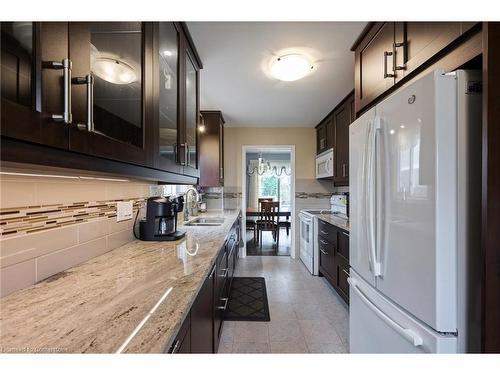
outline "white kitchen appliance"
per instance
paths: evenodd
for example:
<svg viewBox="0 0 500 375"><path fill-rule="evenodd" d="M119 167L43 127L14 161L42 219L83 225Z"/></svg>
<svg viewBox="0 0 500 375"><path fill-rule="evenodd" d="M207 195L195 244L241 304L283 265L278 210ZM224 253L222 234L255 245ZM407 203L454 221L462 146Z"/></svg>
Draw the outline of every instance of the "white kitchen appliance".
<svg viewBox="0 0 500 375"><path fill-rule="evenodd" d="M351 223L350 240L350 349L352 353L396 352L409 353L449 353L478 351L480 339L480 280L479 269L481 165L481 74L475 71L459 71L448 74L436 71L397 91L350 125L350 190L349 215Z"/></svg>
<svg viewBox="0 0 500 375"><path fill-rule="evenodd" d="M319 275L319 259L318 232L318 214L331 214L332 210L306 209L299 212L299 216L300 228L299 232L300 240L300 245L299 256L301 260L312 275Z"/></svg>
<svg viewBox="0 0 500 375"><path fill-rule="evenodd" d="M316 156L316 179L329 178L334 176L334 159L333 147Z"/></svg>

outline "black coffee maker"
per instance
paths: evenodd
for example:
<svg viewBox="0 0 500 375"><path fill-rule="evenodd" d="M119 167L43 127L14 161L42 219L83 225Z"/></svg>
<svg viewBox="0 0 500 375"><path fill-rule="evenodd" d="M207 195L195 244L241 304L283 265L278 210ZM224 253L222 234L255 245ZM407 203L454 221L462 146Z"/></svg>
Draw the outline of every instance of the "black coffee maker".
<svg viewBox="0 0 500 375"><path fill-rule="evenodd" d="M146 218L139 222L139 235L138 239L145 241L175 241L185 236L185 232L177 231L177 213L183 210L184 198L181 196L177 197L151 197L147 199L146 206Z"/></svg>

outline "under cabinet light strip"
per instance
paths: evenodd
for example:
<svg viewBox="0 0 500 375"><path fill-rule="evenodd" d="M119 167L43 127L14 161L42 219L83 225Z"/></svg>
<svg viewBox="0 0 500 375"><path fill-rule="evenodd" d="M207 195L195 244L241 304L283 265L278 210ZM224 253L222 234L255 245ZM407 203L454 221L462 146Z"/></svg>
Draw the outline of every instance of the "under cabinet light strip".
<svg viewBox="0 0 500 375"><path fill-rule="evenodd" d="M56 178L75 179L79 179L79 177L77 176L54 175L46 174L39 174L25 173L9 172L5 172L1 171L0 174L5 175L21 176L36 177L45 177Z"/></svg>
<svg viewBox="0 0 500 375"><path fill-rule="evenodd" d="M0 174L5 175L21 176L34 177L40 177L57 178L72 179L89 180L108 181L123 182L127 182L130 180L126 179L110 178L100 177L78 176L59 175L45 174L24 173L14 172L5 172L1 171Z"/></svg>
<svg viewBox="0 0 500 375"><path fill-rule="evenodd" d="M166 298L170 293L174 287L170 287L162 296L155 305L143 319L137 326L115 353L116 354L121 354L128 345L132 339L136 336L139 331L149 319L152 315Z"/></svg>

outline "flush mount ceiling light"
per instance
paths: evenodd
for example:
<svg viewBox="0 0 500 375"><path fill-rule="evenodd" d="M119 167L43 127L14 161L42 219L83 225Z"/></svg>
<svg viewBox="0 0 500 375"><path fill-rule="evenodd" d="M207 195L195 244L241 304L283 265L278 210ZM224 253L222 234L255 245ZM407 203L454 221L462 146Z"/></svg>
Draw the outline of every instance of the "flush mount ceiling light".
<svg viewBox="0 0 500 375"><path fill-rule="evenodd" d="M272 76L282 81L293 81L298 80L308 75L313 71L314 67L307 57L303 55L299 54L288 54L272 59L270 66L270 72Z"/></svg>
<svg viewBox="0 0 500 375"><path fill-rule="evenodd" d="M137 75L133 67L127 63L122 60L106 57L101 56L94 59L92 69L94 74L95 74L102 79L115 84L129 84L135 82L137 79Z"/></svg>

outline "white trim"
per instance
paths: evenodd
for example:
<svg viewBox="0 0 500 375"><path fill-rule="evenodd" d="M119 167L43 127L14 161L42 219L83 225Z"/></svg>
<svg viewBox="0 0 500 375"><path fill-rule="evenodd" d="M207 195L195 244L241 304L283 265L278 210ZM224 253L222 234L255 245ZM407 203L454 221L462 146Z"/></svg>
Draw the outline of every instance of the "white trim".
<svg viewBox="0 0 500 375"><path fill-rule="evenodd" d="M290 194L291 196L291 215L290 220L291 224L290 239L291 243L290 252L291 259L296 259L295 238L295 182L296 178L295 165L295 145L242 145L241 164L241 177L242 197L241 201L242 213L242 221L246 223L246 192L246 152L271 151L290 151L290 164L292 173ZM242 257L246 257L246 230L242 230L242 237L244 241L243 253L239 255Z"/></svg>

